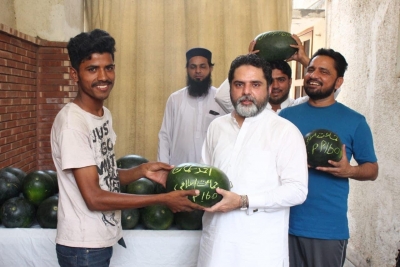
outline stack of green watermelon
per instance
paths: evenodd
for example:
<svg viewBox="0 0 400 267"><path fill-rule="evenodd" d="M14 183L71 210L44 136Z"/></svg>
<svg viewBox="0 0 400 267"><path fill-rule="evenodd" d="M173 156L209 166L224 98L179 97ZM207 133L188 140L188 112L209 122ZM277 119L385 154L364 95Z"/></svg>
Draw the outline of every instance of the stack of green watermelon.
<svg viewBox="0 0 400 267"><path fill-rule="evenodd" d="M8 228L30 228L36 219L42 228L56 228L57 219L56 214L58 203L58 198L56 194L58 190L57 176L55 171L50 170L42 171L33 171L27 174L19 168L13 167L6 167L0 171L0 213L1 223ZM48 203L50 200L47 199L53 199L51 208Z"/></svg>

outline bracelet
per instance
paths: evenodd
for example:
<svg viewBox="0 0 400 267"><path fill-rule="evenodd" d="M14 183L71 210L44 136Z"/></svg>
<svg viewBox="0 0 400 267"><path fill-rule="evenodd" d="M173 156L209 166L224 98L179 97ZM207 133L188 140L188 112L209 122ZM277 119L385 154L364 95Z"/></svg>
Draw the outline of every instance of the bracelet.
<svg viewBox="0 0 400 267"><path fill-rule="evenodd" d="M240 209L242 210L246 210L247 209L249 205L248 196L246 195L240 195L241 199L241 207Z"/></svg>

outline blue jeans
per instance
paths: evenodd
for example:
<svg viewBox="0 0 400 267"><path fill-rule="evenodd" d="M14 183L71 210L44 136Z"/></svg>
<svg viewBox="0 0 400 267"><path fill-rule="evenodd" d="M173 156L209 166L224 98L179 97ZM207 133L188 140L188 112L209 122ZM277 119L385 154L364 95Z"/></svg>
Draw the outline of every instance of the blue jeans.
<svg viewBox="0 0 400 267"><path fill-rule="evenodd" d="M58 261L61 267L108 267L113 253L113 247L99 248L90 248L70 247L56 244L56 249Z"/></svg>

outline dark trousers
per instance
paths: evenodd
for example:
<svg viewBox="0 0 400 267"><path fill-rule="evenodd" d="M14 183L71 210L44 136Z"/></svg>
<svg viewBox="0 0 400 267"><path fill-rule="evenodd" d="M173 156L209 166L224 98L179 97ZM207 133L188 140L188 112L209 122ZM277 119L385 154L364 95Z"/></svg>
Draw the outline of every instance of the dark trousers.
<svg viewBox="0 0 400 267"><path fill-rule="evenodd" d="M70 247L56 244L56 249L58 261L61 267L108 267L110 264L111 257L113 253L113 247L97 248L88 248Z"/></svg>
<svg viewBox="0 0 400 267"><path fill-rule="evenodd" d="M290 267L342 267L344 264L346 256L346 251L348 240L328 240L308 238L301 237L289 235L289 253Z"/></svg>

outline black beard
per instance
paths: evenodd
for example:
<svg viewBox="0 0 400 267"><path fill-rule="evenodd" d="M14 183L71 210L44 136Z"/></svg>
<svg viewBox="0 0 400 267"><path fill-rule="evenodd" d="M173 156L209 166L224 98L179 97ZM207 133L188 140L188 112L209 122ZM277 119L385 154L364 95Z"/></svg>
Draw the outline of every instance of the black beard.
<svg viewBox="0 0 400 267"><path fill-rule="evenodd" d="M280 104L279 105L283 103L286 99L288 99L289 94L289 90L288 93L284 95L280 98L276 99L271 98L270 96L269 99L269 103L272 104L276 105Z"/></svg>
<svg viewBox="0 0 400 267"><path fill-rule="evenodd" d="M187 76L187 80L188 92L190 96L197 97L206 96L208 93L211 86L212 81L211 78L211 72L209 75L205 77L202 81L198 81L193 79L188 75Z"/></svg>
<svg viewBox="0 0 400 267"><path fill-rule="evenodd" d="M310 91L309 92L308 87L306 84L304 88L306 93L309 97L310 99L315 100L319 100L324 99L330 96L335 90L334 85L335 87L336 80L335 82L330 89L329 87L326 91L318 90L320 91Z"/></svg>

